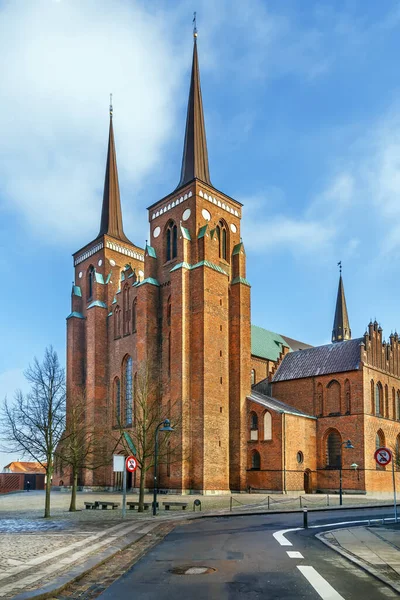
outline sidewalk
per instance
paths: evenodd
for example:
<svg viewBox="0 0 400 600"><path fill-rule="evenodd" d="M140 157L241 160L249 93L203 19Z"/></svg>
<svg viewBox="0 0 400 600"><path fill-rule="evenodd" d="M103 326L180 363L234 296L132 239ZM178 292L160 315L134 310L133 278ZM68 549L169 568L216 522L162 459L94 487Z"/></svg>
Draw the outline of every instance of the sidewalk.
<svg viewBox="0 0 400 600"><path fill-rule="evenodd" d="M354 527L320 533L315 536L321 541L374 576L400 593L400 525L392 525L388 526Z"/></svg>

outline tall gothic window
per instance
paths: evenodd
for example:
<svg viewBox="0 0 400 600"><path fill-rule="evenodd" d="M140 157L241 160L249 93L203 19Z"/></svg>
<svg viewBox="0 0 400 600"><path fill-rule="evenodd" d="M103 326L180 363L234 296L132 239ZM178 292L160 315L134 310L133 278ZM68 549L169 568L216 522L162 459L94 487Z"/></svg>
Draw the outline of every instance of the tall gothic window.
<svg viewBox="0 0 400 600"><path fill-rule="evenodd" d="M216 228L219 246L219 257L227 261L228 259L228 240L227 227L225 222L221 220L218 224Z"/></svg>
<svg viewBox="0 0 400 600"><path fill-rule="evenodd" d="M132 425L133 399L132 371L132 357L128 356L125 360L124 367L124 389L125 419L125 423L128 427Z"/></svg>
<svg viewBox="0 0 400 600"><path fill-rule="evenodd" d="M383 390L382 386L380 382L378 382L375 387L375 415L378 416L382 416L383 406Z"/></svg>
<svg viewBox="0 0 400 600"><path fill-rule="evenodd" d="M124 285L123 294L123 331L124 335L126 335L130 333L130 314L129 291L129 284Z"/></svg>
<svg viewBox="0 0 400 600"><path fill-rule="evenodd" d="M121 336L121 310L119 306L117 305L114 310L114 337L117 338Z"/></svg>
<svg viewBox="0 0 400 600"><path fill-rule="evenodd" d="M260 463L261 463L260 459L260 455L258 451L256 450L254 450L251 457L252 461L252 462L251 466L252 470L260 470Z"/></svg>
<svg viewBox="0 0 400 600"><path fill-rule="evenodd" d="M121 391L120 380L117 376L114 380L114 398L115 418L116 422L119 426L121 419Z"/></svg>
<svg viewBox="0 0 400 600"><path fill-rule="evenodd" d="M132 333L135 333L137 330L137 298L135 298L132 305Z"/></svg>
<svg viewBox="0 0 400 600"><path fill-rule="evenodd" d="M340 414L341 410L341 386L336 380L332 380L327 386L327 390L326 411L327 415L334 414Z"/></svg>
<svg viewBox="0 0 400 600"><path fill-rule="evenodd" d="M350 414L351 410L351 392L350 381L346 378L344 387L345 391L345 412L346 414Z"/></svg>
<svg viewBox="0 0 400 600"><path fill-rule="evenodd" d="M91 265L88 270L87 275L87 298L88 300L92 298L93 296L94 289L95 271L94 267Z"/></svg>
<svg viewBox="0 0 400 600"><path fill-rule="evenodd" d="M326 439L326 461L327 467L336 468L340 468L341 452L341 436L337 430L332 430L329 434Z"/></svg>
<svg viewBox="0 0 400 600"><path fill-rule="evenodd" d="M385 391L384 410L384 416L387 418L389 418L389 402L388 391L388 387L389 386L385 385Z"/></svg>
<svg viewBox="0 0 400 600"><path fill-rule="evenodd" d="M316 413L318 416L322 416L324 407L323 406L323 387L321 383L320 382L317 386L316 409Z"/></svg>
<svg viewBox="0 0 400 600"><path fill-rule="evenodd" d="M395 420L396 420L396 394L394 386L392 389L392 419Z"/></svg>
<svg viewBox="0 0 400 600"><path fill-rule="evenodd" d="M166 261L169 261L177 257L177 225L172 221L170 221L167 226L166 233Z"/></svg>
<svg viewBox="0 0 400 600"><path fill-rule="evenodd" d="M271 413L267 410L264 414L264 440L272 440L272 422Z"/></svg>

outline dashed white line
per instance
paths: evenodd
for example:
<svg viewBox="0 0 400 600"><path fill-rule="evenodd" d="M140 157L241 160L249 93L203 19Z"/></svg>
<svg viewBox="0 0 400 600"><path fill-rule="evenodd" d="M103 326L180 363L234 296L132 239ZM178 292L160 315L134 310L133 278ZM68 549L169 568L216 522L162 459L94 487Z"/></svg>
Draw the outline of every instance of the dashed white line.
<svg viewBox="0 0 400 600"><path fill-rule="evenodd" d="M345 600L312 566L301 566L297 565L297 567L303 575L309 582L323 600Z"/></svg>
<svg viewBox="0 0 400 600"><path fill-rule="evenodd" d="M296 551L287 551L287 553L290 559L291 558L301 559L305 558L303 556L300 552Z"/></svg>
<svg viewBox="0 0 400 600"><path fill-rule="evenodd" d="M293 545L290 541L285 538L284 534L287 533L299 530L303 528L294 528L290 529L287 529L278 531L274 533L273 532L273 536L276 540L282 546L291 546Z"/></svg>

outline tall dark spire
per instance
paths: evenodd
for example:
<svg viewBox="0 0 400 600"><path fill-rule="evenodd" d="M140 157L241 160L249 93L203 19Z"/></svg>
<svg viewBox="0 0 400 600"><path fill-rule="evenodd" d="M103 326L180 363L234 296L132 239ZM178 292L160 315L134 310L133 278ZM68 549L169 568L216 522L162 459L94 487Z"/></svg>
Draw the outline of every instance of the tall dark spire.
<svg viewBox="0 0 400 600"><path fill-rule="evenodd" d="M193 56L191 78L187 114L185 135L182 164L181 176L178 188L182 186L196 178L211 185L209 170L207 147L203 110L197 49L197 29L195 24L194 31L194 39Z"/></svg>
<svg viewBox="0 0 400 600"><path fill-rule="evenodd" d="M124 233L123 228L117 166L113 126L113 108L110 100L110 116L109 137L104 189L100 231L98 237L106 234L125 242L131 243Z"/></svg>
<svg viewBox="0 0 400 600"><path fill-rule="evenodd" d="M340 274L337 298L335 314L332 335L332 341L333 343L351 339L351 332L348 315L344 290L343 281L341 273L341 262L339 263L340 269Z"/></svg>

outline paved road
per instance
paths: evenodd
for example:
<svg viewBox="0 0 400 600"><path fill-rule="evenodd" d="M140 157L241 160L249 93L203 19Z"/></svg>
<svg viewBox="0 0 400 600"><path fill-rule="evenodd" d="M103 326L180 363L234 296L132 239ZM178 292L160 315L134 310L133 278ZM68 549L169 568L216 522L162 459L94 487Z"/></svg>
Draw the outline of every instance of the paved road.
<svg viewBox="0 0 400 600"><path fill-rule="evenodd" d="M272 535L278 531L302 526L302 514L288 514L206 519L190 522L177 527L155 548L122 577L114 583L99 597L103 600L117 600L135 597L144 600L159 600L188 598L192 600L254 600L258 599L313 600L356 600L399 598L396 593L328 548L314 537L323 524L336 523L348 521L380 517L391 517L392 513L387 508L351 511L331 511L309 514L309 525L317 528L288 532L282 537ZM207 574L173 574L172 570L178 568L184 570L193 567L208 567L216 570Z"/></svg>

